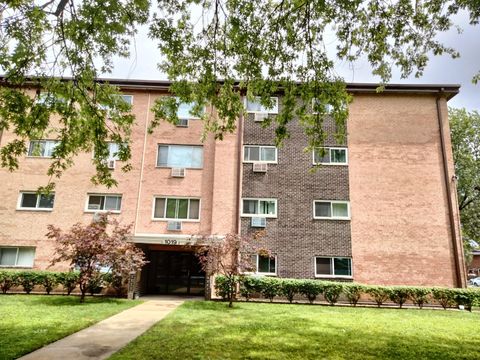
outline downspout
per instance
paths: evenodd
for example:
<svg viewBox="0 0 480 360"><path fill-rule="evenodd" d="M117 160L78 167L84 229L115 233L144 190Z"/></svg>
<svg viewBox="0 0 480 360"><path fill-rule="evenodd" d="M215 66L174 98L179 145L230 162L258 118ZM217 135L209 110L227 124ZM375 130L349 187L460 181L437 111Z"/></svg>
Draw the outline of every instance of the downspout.
<svg viewBox="0 0 480 360"><path fill-rule="evenodd" d="M237 144L238 148L237 161L237 190L236 188L237 193L236 200L235 225L236 233L240 235L240 209L242 177L242 167L243 161L242 163L243 153L242 149L243 139L243 124L244 118L243 114L239 117L239 121L237 129L238 133L237 134Z"/></svg>
<svg viewBox="0 0 480 360"><path fill-rule="evenodd" d="M449 217L451 237L452 238L454 258L456 271L456 275L457 287L464 288L465 286L462 275L463 267L459 258L460 252L458 246L458 241L455 223L454 210L450 180L451 180L448 168L448 164L447 151L445 141L445 133L440 101L443 97L442 94L443 88L442 88L436 100L437 118L440 131L440 137L442 156L443 161L444 179L446 188Z"/></svg>

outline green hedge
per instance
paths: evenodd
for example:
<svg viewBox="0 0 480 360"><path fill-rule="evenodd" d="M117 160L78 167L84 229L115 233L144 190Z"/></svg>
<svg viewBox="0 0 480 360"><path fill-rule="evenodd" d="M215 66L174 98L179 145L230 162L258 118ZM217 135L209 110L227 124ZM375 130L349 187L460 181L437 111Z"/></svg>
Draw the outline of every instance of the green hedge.
<svg viewBox="0 0 480 360"><path fill-rule="evenodd" d="M231 298L236 299L236 289L239 289L239 294L249 301L254 294L260 295L272 302L274 298L279 297L287 299L291 304L296 296L302 296L312 304L320 295L331 305L335 304L341 299L345 299L355 307L361 298L374 302L380 307L389 300L402 308L405 303L409 301L421 308L428 303L441 305L445 309L449 307L462 305L471 312L472 306L480 306L480 291L473 289L457 289L433 287L387 286L371 286L353 283L312 280L285 279L272 277L250 276L235 277L233 281L227 281L226 276L216 276L215 287L218 295L227 300L227 294L233 294Z"/></svg>
<svg viewBox="0 0 480 360"><path fill-rule="evenodd" d="M78 281L79 273L74 271L62 272L41 271L31 270L0 270L0 291L5 294L12 289L19 287L28 294L37 286L43 288L46 293L50 294L52 290L61 285L64 291L69 295L77 287ZM118 287L118 280L107 273L95 278L89 285L89 291L92 295L100 292L106 286Z"/></svg>

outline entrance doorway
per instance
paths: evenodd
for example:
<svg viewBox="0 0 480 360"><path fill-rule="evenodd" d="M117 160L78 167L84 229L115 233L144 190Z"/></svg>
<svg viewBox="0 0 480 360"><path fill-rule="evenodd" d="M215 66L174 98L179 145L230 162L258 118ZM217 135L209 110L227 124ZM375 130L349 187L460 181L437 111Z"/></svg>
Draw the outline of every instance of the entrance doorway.
<svg viewBox="0 0 480 360"><path fill-rule="evenodd" d="M147 282L146 286L148 294L203 295L205 290L205 274L202 270L197 258L193 252L161 251L149 251L148 256L149 263L147 266Z"/></svg>

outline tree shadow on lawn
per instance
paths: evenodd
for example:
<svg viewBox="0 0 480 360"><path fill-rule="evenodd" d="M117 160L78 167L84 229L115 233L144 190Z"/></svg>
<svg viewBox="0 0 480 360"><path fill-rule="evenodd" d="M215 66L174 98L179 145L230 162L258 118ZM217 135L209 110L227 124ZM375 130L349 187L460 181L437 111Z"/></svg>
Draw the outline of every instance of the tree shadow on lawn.
<svg viewBox="0 0 480 360"><path fill-rule="evenodd" d="M80 297L75 295L66 296L58 295L30 295L35 298L33 298L29 301L32 305L55 306L87 306L91 304L113 304L118 305L128 300L125 299L114 298L106 297L86 297L84 303L80 303Z"/></svg>

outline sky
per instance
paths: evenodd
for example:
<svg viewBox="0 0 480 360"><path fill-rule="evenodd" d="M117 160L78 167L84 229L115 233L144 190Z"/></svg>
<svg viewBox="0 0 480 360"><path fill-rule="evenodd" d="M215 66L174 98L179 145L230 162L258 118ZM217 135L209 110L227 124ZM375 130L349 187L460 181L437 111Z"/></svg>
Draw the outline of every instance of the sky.
<svg viewBox="0 0 480 360"><path fill-rule="evenodd" d="M476 85L472 84L471 79L480 69L480 26L473 27L468 24L468 17L466 13L461 13L455 17L454 22L463 28L463 33L459 34L454 30L439 35L439 39L446 45L454 48L460 52L460 58L452 59L447 55L437 57L431 56L429 64L421 78L410 77L406 79L401 79L398 72L394 70L391 83L438 84L461 84L460 93L449 101L449 106L459 108L463 107L471 111L476 110L480 111L480 83ZM130 59L114 59L115 70L108 77L127 79L167 80L165 75L156 68L160 58L160 53L153 41L147 38L148 28L141 28L138 33L132 46ZM377 83L380 78L372 76L370 67L366 61L360 60L353 64L337 62L336 69L338 75L342 76L346 82L358 82ZM335 44L333 38L327 46L334 48Z"/></svg>

